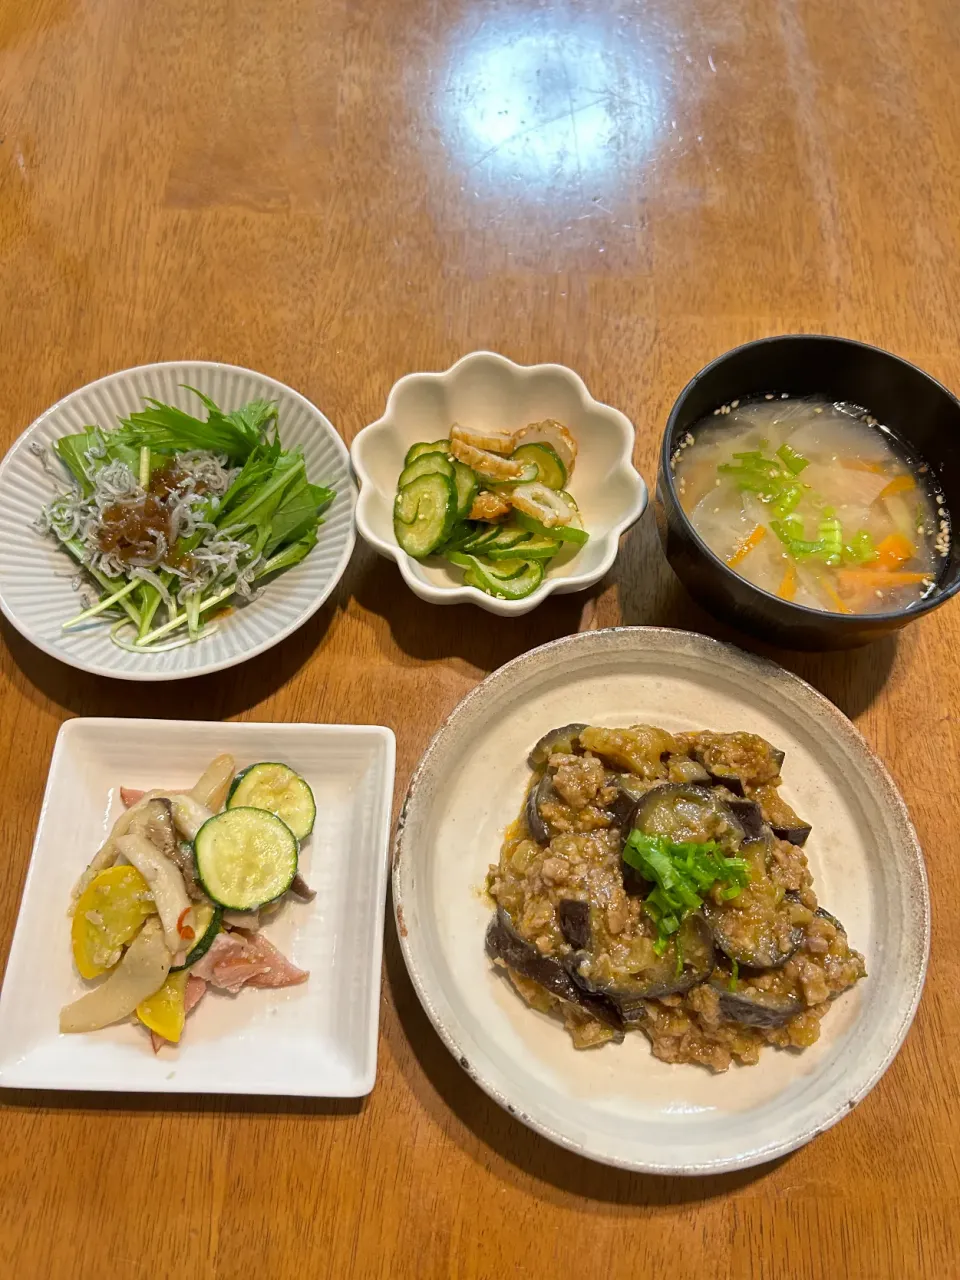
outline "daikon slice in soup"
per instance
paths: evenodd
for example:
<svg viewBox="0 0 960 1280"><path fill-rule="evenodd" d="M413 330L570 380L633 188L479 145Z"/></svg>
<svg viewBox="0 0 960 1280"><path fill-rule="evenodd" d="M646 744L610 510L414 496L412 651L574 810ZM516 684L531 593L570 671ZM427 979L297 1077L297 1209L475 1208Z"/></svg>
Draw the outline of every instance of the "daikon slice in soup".
<svg viewBox="0 0 960 1280"><path fill-rule="evenodd" d="M755 586L801 605L831 612L860 614L900 610L932 593L949 549L951 519L928 464L908 454L894 436L861 408L819 399L766 398L750 402L731 402L698 423L682 439L671 461L678 497L697 534L718 557Z"/></svg>

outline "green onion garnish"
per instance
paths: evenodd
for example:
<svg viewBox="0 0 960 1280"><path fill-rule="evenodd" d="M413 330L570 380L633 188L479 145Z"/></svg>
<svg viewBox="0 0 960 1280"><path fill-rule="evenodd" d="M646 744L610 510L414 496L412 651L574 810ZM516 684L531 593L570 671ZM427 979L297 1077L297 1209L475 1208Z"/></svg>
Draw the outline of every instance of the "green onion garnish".
<svg viewBox="0 0 960 1280"><path fill-rule="evenodd" d="M706 893L719 883L724 901L736 897L749 880L749 867L744 859L726 856L717 843L674 842L663 836L651 836L633 829L624 845L622 858L655 886L645 900L645 909L657 928L656 953L662 955L686 918L701 907Z"/></svg>

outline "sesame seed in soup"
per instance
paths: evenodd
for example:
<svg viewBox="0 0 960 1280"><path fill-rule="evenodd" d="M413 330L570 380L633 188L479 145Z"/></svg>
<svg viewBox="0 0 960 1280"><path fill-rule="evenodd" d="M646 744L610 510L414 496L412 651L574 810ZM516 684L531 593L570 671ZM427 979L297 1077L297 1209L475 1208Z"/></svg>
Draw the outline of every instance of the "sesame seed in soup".
<svg viewBox="0 0 960 1280"><path fill-rule="evenodd" d="M880 613L904 609L933 592L951 544L950 516L929 465L908 453L877 417L849 404L769 394L755 401L733 400L708 414L691 429L670 462L680 503L702 541L733 570L762 590L813 609L846 614Z"/></svg>

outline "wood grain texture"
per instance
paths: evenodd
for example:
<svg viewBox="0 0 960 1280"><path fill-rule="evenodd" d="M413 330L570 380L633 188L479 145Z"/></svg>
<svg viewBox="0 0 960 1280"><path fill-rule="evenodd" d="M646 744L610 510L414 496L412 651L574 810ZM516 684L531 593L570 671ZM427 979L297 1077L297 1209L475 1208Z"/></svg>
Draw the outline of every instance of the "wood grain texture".
<svg viewBox="0 0 960 1280"><path fill-rule="evenodd" d="M252 366L294 385L321 406L347 438L379 414L393 380L411 369L443 368L467 350L488 346L522 362L560 360L638 425L637 465L652 480L658 438L674 395L705 361L744 339L791 330L838 332L891 348L959 387L960 98L955 72L960 10L952 0L567 0L167 0L5 0L0 7L0 446L66 391L113 369L160 358L215 358ZM931 974L914 1030L882 1083L842 1124L790 1158L747 1174L693 1181L635 1177L589 1164L527 1132L472 1085L436 1039L413 993L388 924L378 1086L363 1104L4 1096L0 1164L0 1274L28 1277L379 1277L710 1276L720 1280L960 1275L959 897L956 893L960 610L952 604L895 640L846 656L777 655L852 715L902 787L926 849L935 912ZM109 714L383 722L398 733L398 794L438 722L481 676L525 649L582 627L660 622L729 637L685 597L663 562L649 517L627 536L615 571L591 595L555 597L526 619L500 620L467 608L427 609L407 593L394 567L361 548L334 597L297 636L240 669L173 687L135 688L79 675L43 657L4 626L0 651L0 958L7 956L54 736L66 716Z"/></svg>

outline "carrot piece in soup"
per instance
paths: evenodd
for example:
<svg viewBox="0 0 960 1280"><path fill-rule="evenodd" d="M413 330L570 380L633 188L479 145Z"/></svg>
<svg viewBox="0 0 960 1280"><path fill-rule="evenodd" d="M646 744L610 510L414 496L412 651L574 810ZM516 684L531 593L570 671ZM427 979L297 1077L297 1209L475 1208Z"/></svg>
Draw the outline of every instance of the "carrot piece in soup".
<svg viewBox="0 0 960 1280"><path fill-rule="evenodd" d="M877 570L895 570L915 556L916 548L910 540L900 533L891 533L881 540L877 546L878 557L873 563L872 567Z"/></svg>
<svg viewBox="0 0 960 1280"><path fill-rule="evenodd" d="M730 567L734 567L742 562L757 546L762 540L766 533L766 527L758 524L746 537L739 542L726 562Z"/></svg>
<svg viewBox="0 0 960 1280"><path fill-rule="evenodd" d="M791 563L787 567L785 571L778 590L778 594L781 598L791 601L795 599L798 584L797 579L797 574L795 566Z"/></svg>
<svg viewBox="0 0 960 1280"><path fill-rule="evenodd" d="M911 491L916 488L916 482L914 478L907 474L900 474L892 479L879 494L880 499Z"/></svg>

